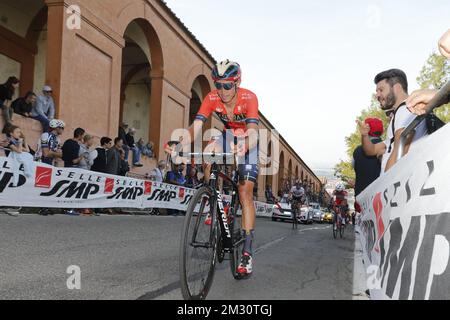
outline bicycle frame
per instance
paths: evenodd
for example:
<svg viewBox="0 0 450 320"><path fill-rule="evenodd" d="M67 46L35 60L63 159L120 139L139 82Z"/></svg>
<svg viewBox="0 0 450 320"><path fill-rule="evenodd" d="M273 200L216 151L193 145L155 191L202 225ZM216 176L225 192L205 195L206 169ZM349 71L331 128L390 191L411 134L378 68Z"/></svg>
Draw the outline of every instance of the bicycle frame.
<svg viewBox="0 0 450 320"><path fill-rule="evenodd" d="M223 249L228 253L232 252L233 248L240 244L239 242L233 243L232 231L228 222L228 218L230 215L233 217L238 213L234 210L237 208L239 199L238 198L238 187L237 182L232 179L228 176L219 170L219 166L215 163L213 163L212 166L209 184L210 188L216 192L212 199L213 203L209 205L217 208L219 213L218 218L218 222L221 232L223 243ZM233 191L228 216L225 212L225 208L222 195L218 187L219 177L231 183Z"/></svg>

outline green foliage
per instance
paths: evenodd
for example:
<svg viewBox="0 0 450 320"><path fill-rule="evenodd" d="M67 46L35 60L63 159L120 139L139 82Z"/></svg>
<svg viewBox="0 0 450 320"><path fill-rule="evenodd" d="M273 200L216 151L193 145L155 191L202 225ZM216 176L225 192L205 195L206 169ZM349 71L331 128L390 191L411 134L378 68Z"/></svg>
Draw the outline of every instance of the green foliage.
<svg viewBox="0 0 450 320"><path fill-rule="evenodd" d="M436 53L432 53L428 59L426 63L422 69L420 75L417 79L418 83L422 89L440 89L446 82L450 80L450 64L447 59L443 56ZM446 122L450 122L450 104L445 105L445 106L438 108L435 112L437 116Z"/></svg>
<svg viewBox="0 0 450 320"><path fill-rule="evenodd" d="M355 180L355 173L351 162L347 161L342 161L341 159L341 162L335 166L334 170L335 172L335 176L347 183L353 180Z"/></svg>

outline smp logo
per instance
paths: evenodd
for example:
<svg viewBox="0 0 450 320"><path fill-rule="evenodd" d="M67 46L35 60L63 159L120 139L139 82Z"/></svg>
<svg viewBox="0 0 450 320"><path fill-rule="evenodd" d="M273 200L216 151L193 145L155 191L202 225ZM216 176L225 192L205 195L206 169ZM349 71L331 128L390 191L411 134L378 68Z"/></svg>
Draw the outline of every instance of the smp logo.
<svg viewBox="0 0 450 320"><path fill-rule="evenodd" d="M152 190L152 182L148 181L145 181L144 188L144 194L147 195L151 194Z"/></svg>
<svg viewBox="0 0 450 320"><path fill-rule="evenodd" d="M52 175L53 170L50 168L37 166L36 168L35 181L35 187L40 188L47 188L47 189L51 187Z"/></svg>
<svg viewBox="0 0 450 320"><path fill-rule="evenodd" d="M104 192L106 194L111 194L113 193L114 185L115 182L114 179L108 178L106 178Z"/></svg>
<svg viewBox="0 0 450 320"><path fill-rule="evenodd" d="M179 191L179 196L178 194L179 198L183 199L185 195L185 190L184 188L180 188Z"/></svg>

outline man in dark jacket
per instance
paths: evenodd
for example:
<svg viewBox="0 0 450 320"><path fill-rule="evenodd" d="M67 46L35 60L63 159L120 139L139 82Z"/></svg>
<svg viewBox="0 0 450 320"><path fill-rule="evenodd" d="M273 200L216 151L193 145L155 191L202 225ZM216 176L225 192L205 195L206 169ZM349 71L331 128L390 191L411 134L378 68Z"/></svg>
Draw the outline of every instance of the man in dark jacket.
<svg viewBox="0 0 450 320"><path fill-rule="evenodd" d="M98 155L93 164L91 168L92 171L103 173L107 173L107 154L108 150L112 147L112 139L107 137L102 137L100 143L101 143L101 147L96 148Z"/></svg>
<svg viewBox="0 0 450 320"><path fill-rule="evenodd" d="M136 143L135 144L135 140L134 136L136 132L136 129L132 128L131 128L126 136L126 143L129 148L132 152L132 160L133 166L137 167L141 167L143 166L140 162L141 152Z"/></svg>
<svg viewBox="0 0 450 320"><path fill-rule="evenodd" d="M363 191L379 177L381 172L381 161L375 156L368 156L365 154L362 146L360 146L355 149L353 156L354 168L356 174L355 189L355 196L357 196ZM383 123L380 119L374 118L368 118L364 122L370 126L369 136L372 143L375 144L382 142L381 137L384 131Z"/></svg>
<svg viewBox="0 0 450 320"><path fill-rule="evenodd" d="M79 155L80 149L80 143L82 143L85 134L85 130L81 128L77 128L74 132L74 139L70 139L65 142L62 148L62 158L64 162L64 167L76 167L84 157Z"/></svg>
<svg viewBox="0 0 450 320"><path fill-rule="evenodd" d="M36 102L37 96L31 91L27 93L25 97L22 97L17 99L12 103L12 107L15 113L21 115L25 117L31 117L31 113L34 106Z"/></svg>
<svg viewBox="0 0 450 320"><path fill-rule="evenodd" d="M125 153L125 160L128 161L129 154L129 150L130 150L127 143L127 133L128 127L129 127L127 123L123 121L120 125L119 128L118 137L122 139L123 143L123 147L122 147Z"/></svg>
<svg viewBox="0 0 450 320"><path fill-rule="evenodd" d="M123 143L122 139L118 137L114 141L114 146L110 149L107 152L107 158L106 173L114 175L119 175L120 165L120 150L122 150L122 147Z"/></svg>

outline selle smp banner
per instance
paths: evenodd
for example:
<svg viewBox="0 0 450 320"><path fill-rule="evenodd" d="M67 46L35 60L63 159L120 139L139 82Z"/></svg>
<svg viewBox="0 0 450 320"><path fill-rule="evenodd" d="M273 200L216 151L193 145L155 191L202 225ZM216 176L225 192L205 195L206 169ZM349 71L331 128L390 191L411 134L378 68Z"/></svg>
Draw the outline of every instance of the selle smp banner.
<svg viewBox="0 0 450 320"><path fill-rule="evenodd" d="M173 185L124 177L114 176L73 168L59 168L36 162L25 162L18 164L15 160L10 158L0 157L0 206L63 208L135 208L139 209L152 208L158 208L186 210L188 205L196 190ZM271 217L273 206L265 203L255 202L257 215ZM224 196L225 203L231 201L231 196Z"/></svg>
<svg viewBox="0 0 450 320"><path fill-rule="evenodd" d="M357 199L363 210L359 224L364 255L364 261L367 274L367 283L373 299L412 299L416 300L431 299L450 299L450 267L449 262L450 244L450 126L447 125L432 135L416 143L409 154L403 158L386 174L369 186Z"/></svg>

